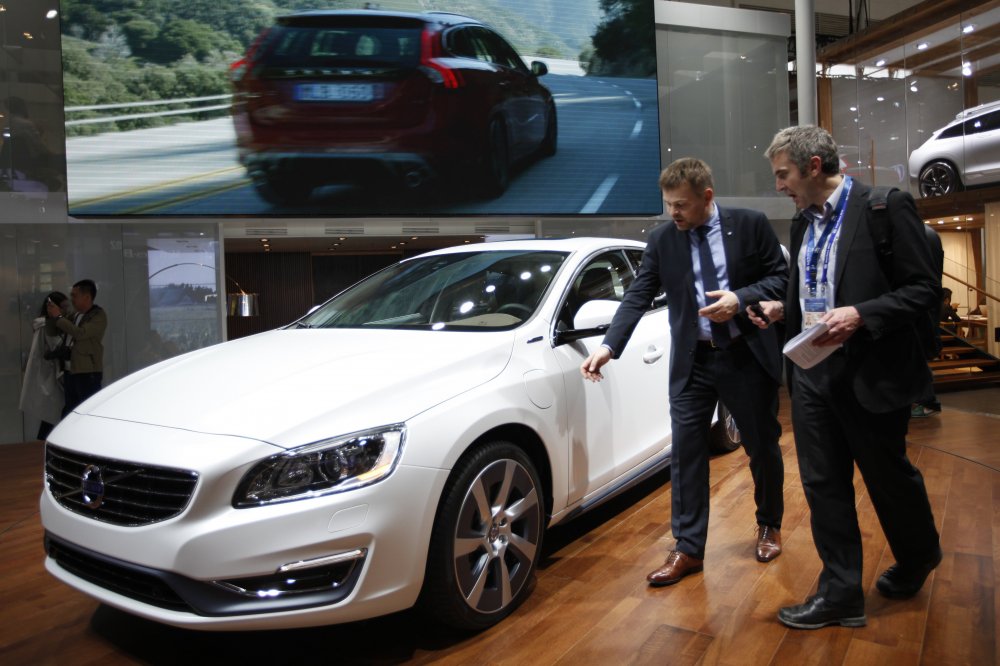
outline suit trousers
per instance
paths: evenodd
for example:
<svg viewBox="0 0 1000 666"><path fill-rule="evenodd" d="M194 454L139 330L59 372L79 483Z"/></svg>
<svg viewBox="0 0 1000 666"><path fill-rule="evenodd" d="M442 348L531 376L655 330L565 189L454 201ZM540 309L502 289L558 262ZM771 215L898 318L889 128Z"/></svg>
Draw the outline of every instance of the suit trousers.
<svg viewBox="0 0 1000 666"><path fill-rule="evenodd" d="M854 607L863 606L862 569L863 557L853 478L856 463L896 561L902 565L919 566L933 558L940 543L922 475L907 458L905 440L910 412L909 404L887 413L872 413L859 404L851 387L853 376L844 353L839 351L810 370L795 369L792 391L792 419L801 478L810 511L813 539L823 564L817 593L835 603Z"/></svg>
<svg viewBox="0 0 1000 666"><path fill-rule="evenodd" d="M783 461L778 441L782 429L777 419L778 403L778 384L763 368L745 343L739 339L725 350L697 349L689 381L679 394L671 397L672 446L671 463L672 518L671 524L677 550L700 559L704 559L709 517L709 443L711 419L716 404L720 401L729 409L741 433L742 444L750 459L749 465L755 488L756 518L758 524L780 528L783 515Z"/></svg>
<svg viewBox="0 0 1000 666"><path fill-rule="evenodd" d="M79 405L101 389L103 372L79 373L66 372L63 376L65 400L62 416L64 417L71 412Z"/></svg>

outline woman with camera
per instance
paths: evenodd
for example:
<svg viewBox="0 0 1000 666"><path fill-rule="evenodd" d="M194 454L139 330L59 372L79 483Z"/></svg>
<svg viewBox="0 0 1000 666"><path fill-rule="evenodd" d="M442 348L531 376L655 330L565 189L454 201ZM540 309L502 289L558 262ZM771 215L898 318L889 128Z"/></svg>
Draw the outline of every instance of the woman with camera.
<svg viewBox="0 0 1000 666"><path fill-rule="evenodd" d="M20 399L19 408L25 415L39 419L38 439L44 440L60 418L64 402L64 390L62 382L63 366L59 356L67 354L65 334L59 332L55 335L49 335L45 329L48 306L51 303L65 315L69 309L70 302L66 295L54 290L44 299L37 317L32 321L33 337L25 369Z"/></svg>

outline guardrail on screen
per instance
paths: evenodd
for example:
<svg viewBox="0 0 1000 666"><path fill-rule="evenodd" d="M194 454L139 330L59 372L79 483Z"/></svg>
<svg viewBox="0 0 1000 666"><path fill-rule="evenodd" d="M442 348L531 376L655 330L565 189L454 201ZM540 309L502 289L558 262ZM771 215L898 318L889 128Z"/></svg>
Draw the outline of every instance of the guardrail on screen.
<svg viewBox="0 0 1000 666"><path fill-rule="evenodd" d="M124 103L76 106L65 108L66 114L77 113L87 111L106 111L163 106L170 106L184 104L187 108L161 110L139 113L131 113L90 118L84 118L64 121L67 127L71 126L93 124L118 122L118 121L189 114L208 111L224 110L231 108L232 94L217 95L178 99L130 102ZM221 101L226 100L225 104L217 104L199 105L205 103Z"/></svg>

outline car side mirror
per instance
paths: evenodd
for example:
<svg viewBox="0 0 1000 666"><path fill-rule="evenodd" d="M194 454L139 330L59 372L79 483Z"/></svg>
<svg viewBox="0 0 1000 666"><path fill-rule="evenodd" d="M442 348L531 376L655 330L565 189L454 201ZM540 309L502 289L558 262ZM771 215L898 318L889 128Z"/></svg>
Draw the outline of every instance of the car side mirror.
<svg viewBox="0 0 1000 666"><path fill-rule="evenodd" d="M575 315L573 324L574 328L555 332L555 344L559 345L577 341L583 339L602 335L610 328L610 324L620 304L616 301L602 300L592 300L584 303Z"/></svg>
<svg viewBox="0 0 1000 666"><path fill-rule="evenodd" d="M540 61L532 61L531 66L531 71L534 76L539 77L547 74L549 70L548 69L546 64Z"/></svg>

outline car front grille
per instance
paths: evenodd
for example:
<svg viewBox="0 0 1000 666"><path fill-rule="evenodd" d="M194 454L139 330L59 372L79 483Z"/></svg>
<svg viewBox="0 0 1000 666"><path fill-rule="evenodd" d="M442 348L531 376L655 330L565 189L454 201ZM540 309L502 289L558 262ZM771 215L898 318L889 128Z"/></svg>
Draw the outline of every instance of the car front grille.
<svg viewBox="0 0 1000 666"><path fill-rule="evenodd" d="M47 443L45 464L47 489L59 504L69 510L96 520L120 526L139 526L166 520L180 514L188 504L197 483L198 476L195 472L128 462L73 452Z"/></svg>
<svg viewBox="0 0 1000 666"><path fill-rule="evenodd" d="M192 612L190 606L159 576L152 572L146 573L136 566L124 566L109 558L100 557L85 550L76 548L57 540L46 536L45 544L47 553L58 565L70 573L88 582L126 597L155 606L175 611Z"/></svg>

